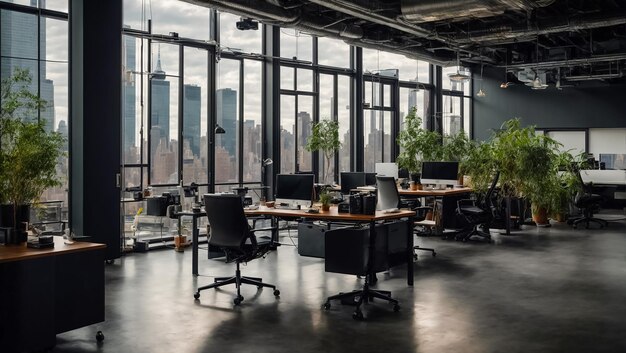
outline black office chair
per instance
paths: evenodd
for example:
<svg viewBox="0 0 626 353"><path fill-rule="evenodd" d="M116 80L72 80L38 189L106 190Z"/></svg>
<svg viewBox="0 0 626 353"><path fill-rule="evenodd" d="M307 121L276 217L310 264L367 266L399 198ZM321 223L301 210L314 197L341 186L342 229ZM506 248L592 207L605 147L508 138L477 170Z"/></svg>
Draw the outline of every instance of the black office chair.
<svg viewBox="0 0 626 353"><path fill-rule="evenodd" d="M481 201L464 199L457 201L457 208L456 213L465 221L467 225L471 225L472 229L468 232L459 234L456 238L458 240L467 241L473 236L477 236L487 240L491 240L491 236L489 232L489 227L495 216L496 208L495 204L493 201L493 196L499 177L499 171L495 175L490 187L484 196ZM478 228L482 226L482 230Z"/></svg>
<svg viewBox="0 0 626 353"><path fill-rule="evenodd" d="M576 172L579 180L580 188L574 199L574 205L581 210L582 215L580 216L568 219L567 223L571 225L575 228L581 223L585 223L585 227L589 228L590 221L599 224L600 228L608 226L608 222L605 220L593 217L594 211L599 208L600 204L603 200L602 196L592 193L592 187L591 183L585 184L582 178L580 170L577 168Z"/></svg>
<svg viewBox="0 0 626 353"><path fill-rule="evenodd" d="M377 194L378 192L377 209L382 210L397 208L401 207L402 204L394 177L376 176L377 184ZM414 250L419 250L431 252L432 256L436 256L436 251L431 248L425 248L418 246L414 246ZM424 208L419 207L420 211Z"/></svg>
<svg viewBox="0 0 626 353"><path fill-rule="evenodd" d="M362 289L341 293L328 297L322 308L326 310L331 309L331 300L338 300L356 305L353 315L353 319L360 320L364 318L360 308L362 304L376 298L393 303L393 310L397 312L400 308L398 300L391 298L391 292L371 288L371 284L375 282L375 273L387 270L388 262L385 254L387 246L382 239L374 239L369 228L349 227L327 231L325 235L325 271L330 272L364 276L365 280Z"/></svg>
<svg viewBox="0 0 626 353"><path fill-rule="evenodd" d="M209 245L221 248L225 253L228 262L236 262L236 271L234 277L215 277L215 283L198 288L194 296L195 300L200 297L200 291L211 288L215 288L230 284L235 284L237 289L237 295L234 300L234 305L239 305L244 299L240 292L241 284L255 285L259 288L266 287L272 288L274 296L279 296L280 294L275 285L263 283L261 278L247 277L241 276L240 269L240 263L249 261L264 256L270 249L271 243L269 239L257 240L254 232L269 229L250 229L249 225L244 212L242 199L239 195L229 194L208 194L203 196L210 229Z"/></svg>

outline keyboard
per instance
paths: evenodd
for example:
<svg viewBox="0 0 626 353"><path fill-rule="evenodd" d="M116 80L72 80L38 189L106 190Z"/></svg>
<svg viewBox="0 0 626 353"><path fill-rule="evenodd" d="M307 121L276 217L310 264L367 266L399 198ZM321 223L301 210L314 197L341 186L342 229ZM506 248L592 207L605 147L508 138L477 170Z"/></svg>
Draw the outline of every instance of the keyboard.
<svg viewBox="0 0 626 353"><path fill-rule="evenodd" d="M397 208L389 208L391 209L387 209L383 210L383 213L387 214L396 213L400 212L401 211Z"/></svg>

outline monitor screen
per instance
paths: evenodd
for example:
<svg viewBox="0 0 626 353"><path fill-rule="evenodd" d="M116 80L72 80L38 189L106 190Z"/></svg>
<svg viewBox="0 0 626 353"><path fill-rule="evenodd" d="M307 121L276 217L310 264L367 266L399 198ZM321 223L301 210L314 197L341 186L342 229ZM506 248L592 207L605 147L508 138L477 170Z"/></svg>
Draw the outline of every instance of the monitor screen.
<svg viewBox="0 0 626 353"><path fill-rule="evenodd" d="M361 172L340 172L340 176L341 194L349 194L351 190L361 186L366 186L366 178L365 173Z"/></svg>
<svg viewBox="0 0 626 353"><path fill-rule="evenodd" d="M398 180L398 174L399 172L398 167L396 163L376 163L375 165L375 169L377 176L388 176L393 177Z"/></svg>
<svg viewBox="0 0 626 353"><path fill-rule="evenodd" d="M454 185L458 184L458 162L422 162L421 184Z"/></svg>
<svg viewBox="0 0 626 353"><path fill-rule="evenodd" d="M365 173L365 185L368 186L372 186L376 185L376 173Z"/></svg>
<svg viewBox="0 0 626 353"><path fill-rule="evenodd" d="M288 200L308 201L310 203L312 199L314 183L314 174L278 174L276 177L276 183L275 187L276 191L275 197L278 202L279 199Z"/></svg>
<svg viewBox="0 0 626 353"><path fill-rule="evenodd" d="M600 154L599 156L600 162L605 164L605 169L619 169L626 170L626 154Z"/></svg>

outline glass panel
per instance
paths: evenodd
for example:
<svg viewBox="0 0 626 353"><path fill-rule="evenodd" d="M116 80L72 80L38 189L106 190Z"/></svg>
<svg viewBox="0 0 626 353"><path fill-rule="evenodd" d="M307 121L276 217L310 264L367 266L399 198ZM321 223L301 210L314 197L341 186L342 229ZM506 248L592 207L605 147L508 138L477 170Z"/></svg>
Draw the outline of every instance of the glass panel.
<svg viewBox="0 0 626 353"><path fill-rule="evenodd" d="M39 6L37 4L37 1L33 0L0 0L0 2L7 2L16 4L30 6L35 7Z"/></svg>
<svg viewBox="0 0 626 353"><path fill-rule="evenodd" d="M151 184L179 184L178 167L178 103L178 92L179 88L178 67L179 48L177 45L157 44L152 45L152 57L157 58L150 81L151 89L151 123L150 130Z"/></svg>
<svg viewBox="0 0 626 353"><path fill-rule="evenodd" d="M364 111L364 116L365 120L364 124L365 132L364 141L365 145L364 152L364 170L367 172L375 172L375 162L382 162L383 139L382 116L382 112L375 110Z"/></svg>
<svg viewBox="0 0 626 353"><path fill-rule="evenodd" d="M338 104L337 112L339 127L339 137L342 144L339 153L339 171L350 171L351 167L350 163L351 159L350 138L351 140L350 127L350 117L351 93L350 84L351 78L348 76L338 76L337 80L338 88Z"/></svg>
<svg viewBox="0 0 626 353"><path fill-rule="evenodd" d="M218 65L218 79L216 95L216 99L217 123L225 130L225 134L216 134L215 139L216 143L215 148L215 178L216 182L239 182L239 163L238 142L240 137L238 131L239 123L238 119L239 115L239 102L240 60L232 60L222 59Z"/></svg>
<svg viewBox="0 0 626 353"><path fill-rule="evenodd" d="M325 75L321 74L319 80L319 116L321 120L335 119L336 115L335 109L334 86L334 76L330 75ZM327 164L324 154L321 150L319 156L319 176L318 180L321 182L325 182L329 183L333 181L331 178L334 174L334 154ZM323 179L325 175L329 176L328 180ZM325 173L328 166L329 174Z"/></svg>
<svg viewBox="0 0 626 353"><path fill-rule="evenodd" d="M235 15L223 12L220 12L220 43L222 48L229 48L232 50L248 53L262 53L262 24L259 23L258 30L238 30L235 23L241 20L240 16Z"/></svg>
<svg viewBox="0 0 626 353"><path fill-rule="evenodd" d="M281 89L288 90L295 90L295 83L294 81L295 69L291 67L288 67L282 66L280 71L281 75L281 79L280 77L281 83Z"/></svg>
<svg viewBox="0 0 626 353"><path fill-rule="evenodd" d="M33 15L4 10L0 10L0 32L1 36L0 45L0 52L2 56L0 63L0 78L6 78L12 76L14 69L17 68L27 69L31 75L32 81L30 85L29 90L34 93L38 93L38 81L46 79L45 72L40 73L37 60L38 56L38 52L36 44L38 39L37 30L37 17ZM45 44L44 49L42 57L45 57ZM42 28L42 34L45 34L45 28ZM41 41L45 43L45 37L42 37Z"/></svg>
<svg viewBox="0 0 626 353"><path fill-rule="evenodd" d="M318 64L321 65L346 68L350 68L350 46L341 40L324 37L318 37Z"/></svg>
<svg viewBox="0 0 626 353"><path fill-rule="evenodd" d="M148 2L137 0L124 0L123 9L123 24L129 28L148 31L147 21L152 18L152 33L167 35L172 32L178 33L180 37L208 40L210 36L209 32L210 24L209 8L175 0L161 0L152 2Z"/></svg>
<svg viewBox="0 0 626 353"><path fill-rule="evenodd" d="M297 30L286 28L281 28L280 41L280 56L284 58L296 59L298 60L312 62L312 37Z"/></svg>
<svg viewBox="0 0 626 353"><path fill-rule="evenodd" d="M404 119L412 107L416 107L416 114L422 118L422 127L427 128L428 113L430 94L429 90L402 87L400 90L400 108L399 108L401 120Z"/></svg>
<svg viewBox="0 0 626 353"><path fill-rule="evenodd" d="M469 138L470 135L471 137L471 98L470 98L465 97L463 101L463 129Z"/></svg>
<svg viewBox="0 0 626 353"><path fill-rule="evenodd" d="M313 72L312 70L302 69L297 69L297 90L300 91L306 91L310 92L313 91Z"/></svg>
<svg viewBox="0 0 626 353"><path fill-rule="evenodd" d="M392 98L391 93L391 86L389 85L383 85L383 103L384 107L391 107Z"/></svg>
<svg viewBox="0 0 626 353"><path fill-rule="evenodd" d="M143 87L145 91L147 87L146 82L147 75L142 74L144 67L141 62L142 55L141 50L141 44L142 40L129 36L122 36L123 64L122 93L123 115L122 129L123 143L123 163L141 163L140 147L144 145L145 140L142 136L143 126L146 126L146 113L142 107L142 80L144 80ZM147 57L144 53L144 58Z"/></svg>
<svg viewBox="0 0 626 353"><path fill-rule="evenodd" d="M364 81L364 102L367 106L368 103L370 107L379 107L381 104L381 85L379 82L375 82L375 77L373 81Z"/></svg>
<svg viewBox="0 0 626 353"><path fill-rule="evenodd" d="M386 111L382 112L383 123L382 121L383 128L382 126L383 134L383 151L382 162L391 162L391 149L392 145L391 132L391 126L392 112ZM373 171L376 169L372 170Z"/></svg>
<svg viewBox="0 0 626 353"><path fill-rule="evenodd" d="M443 128L442 130L444 135L456 135L461 129L462 118L461 113L461 97L457 97L446 95L443 96L444 104L444 109L442 117Z"/></svg>
<svg viewBox="0 0 626 353"><path fill-rule="evenodd" d="M262 63L258 61L244 60L244 113L243 122L244 126L243 137L243 160L244 182L253 182L261 180L261 167L262 149L263 145L262 140L262 96L263 88L261 79L262 75Z"/></svg>
<svg viewBox="0 0 626 353"><path fill-rule="evenodd" d="M46 0L44 1L40 1L40 6L43 8L67 13L68 11L68 0Z"/></svg>
<svg viewBox="0 0 626 353"><path fill-rule="evenodd" d="M207 167L207 121L208 117L207 110L208 78L208 51L194 48L184 48L183 123L183 182L186 186L192 182L201 184L208 182Z"/></svg>
<svg viewBox="0 0 626 353"><path fill-rule="evenodd" d="M297 171L313 171L312 158L312 152L308 152L304 148L311 133L313 118L313 97L309 96L298 96L297 102L298 106L297 121L297 150L298 154L297 163Z"/></svg>
<svg viewBox="0 0 626 353"><path fill-rule="evenodd" d="M281 129L280 148L280 173L292 173L296 171L295 166L295 121L296 111L295 96L285 95L281 95L280 118Z"/></svg>

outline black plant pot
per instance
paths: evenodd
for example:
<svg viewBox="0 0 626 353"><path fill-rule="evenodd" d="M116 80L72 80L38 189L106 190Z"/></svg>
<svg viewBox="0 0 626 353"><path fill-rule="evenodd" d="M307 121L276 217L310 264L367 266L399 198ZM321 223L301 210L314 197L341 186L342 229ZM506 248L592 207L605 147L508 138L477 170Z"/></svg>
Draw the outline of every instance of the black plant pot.
<svg viewBox="0 0 626 353"><path fill-rule="evenodd" d="M11 227L15 228L21 225L25 222L30 222L30 205L19 205L16 216L17 224L15 224L14 219L14 208L12 204L2 204L0 207L0 227Z"/></svg>
<svg viewBox="0 0 626 353"><path fill-rule="evenodd" d="M414 173L410 174L410 180L416 183L416 184L420 184L421 182L421 173Z"/></svg>
<svg viewBox="0 0 626 353"><path fill-rule="evenodd" d="M23 230L9 227L10 228L0 227L0 243L3 243L9 245L21 244L27 241L27 232Z"/></svg>

